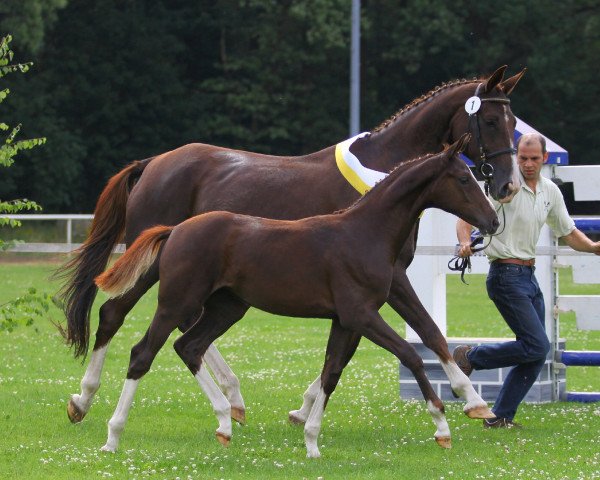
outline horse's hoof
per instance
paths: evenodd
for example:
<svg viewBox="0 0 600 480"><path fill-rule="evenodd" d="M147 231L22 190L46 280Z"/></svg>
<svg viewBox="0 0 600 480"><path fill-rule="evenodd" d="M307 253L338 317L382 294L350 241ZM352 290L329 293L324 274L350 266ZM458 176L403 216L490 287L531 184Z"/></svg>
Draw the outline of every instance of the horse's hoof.
<svg viewBox="0 0 600 480"><path fill-rule="evenodd" d="M115 453L116 451L116 449L111 447L107 444L102 447L101 448L100 450L104 452Z"/></svg>
<svg viewBox="0 0 600 480"><path fill-rule="evenodd" d="M480 419L495 418L495 416L486 404L482 406L478 406L465 410L465 414L472 419Z"/></svg>
<svg viewBox="0 0 600 480"><path fill-rule="evenodd" d="M307 450L307 458L320 458L321 455L319 450L317 449L310 449L312 450Z"/></svg>
<svg viewBox="0 0 600 480"><path fill-rule="evenodd" d="M67 409L67 413L70 420L73 424L80 423L86 415L86 412L83 412L75 403L72 397L68 404Z"/></svg>
<svg viewBox="0 0 600 480"><path fill-rule="evenodd" d="M288 418L290 423L294 425L303 425L305 422L305 420L295 414L295 412L290 412Z"/></svg>
<svg viewBox="0 0 600 480"><path fill-rule="evenodd" d="M216 437L220 444L226 447L228 447L230 443L231 439L231 436L226 435L220 432L216 432Z"/></svg>
<svg viewBox="0 0 600 480"><path fill-rule="evenodd" d="M449 437L435 437L435 440L440 447L448 449L451 448L451 437L447 436Z"/></svg>
<svg viewBox="0 0 600 480"><path fill-rule="evenodd" d="M245 411L243 408L235 407L231 407L231 414L230 414L232 419L241 425L245 425L246 424L246 420Z"/></svg>

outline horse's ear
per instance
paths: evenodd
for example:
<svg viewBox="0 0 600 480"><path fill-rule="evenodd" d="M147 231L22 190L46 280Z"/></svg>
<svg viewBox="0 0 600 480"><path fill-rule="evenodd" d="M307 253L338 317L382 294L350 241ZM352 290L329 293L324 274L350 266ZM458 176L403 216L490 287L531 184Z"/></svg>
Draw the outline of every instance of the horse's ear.
<svg viewBox="0 0 600 480"><path fill-rule="evenodd" d="M471 138L471 133L465 133L453 144L449 148L451 154L450 156L452 157L463 152L468 144Z"/></svg>
<svg viewBox="0 0 600 480"><path fill-rule="evenodd" d="M491 92L497 85L501 83L503 79L504 73L507 67L507 64L498 68L487 80L484 87L484 92L487 93Z"/></svg>
<svg viewBox="0 0 600 480"><path fill-rule="evenodd" d="M527 69L526 66L522 71L512 77L508 78L499 84L499 87L507 96L511 94L517 84L525 73Z"/></svg>

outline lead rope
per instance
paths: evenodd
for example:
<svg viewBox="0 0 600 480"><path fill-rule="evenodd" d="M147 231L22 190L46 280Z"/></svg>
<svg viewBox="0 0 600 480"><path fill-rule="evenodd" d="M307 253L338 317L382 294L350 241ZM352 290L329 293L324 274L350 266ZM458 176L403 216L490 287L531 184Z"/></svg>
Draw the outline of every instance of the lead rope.
<svg viewBox="0 0 600 480"><path fill-rule="evenodd" d="M457 254L449 260L448 265L449 270L454 271L461 271L461 280L464 284L468 285L464 278L465 273L467 270L471 273L471 263L470 256L466 257L461 257ZM492 237L499 235L505 230L505 213L502 203L497 211L502 210L503 220L503 227L501 231L489 236L487 244L477 248L476 246L483 243L484 239L483 235L478 235L470 244L471 252L476 253L481 251L488 247L491 241Z"/></svg>

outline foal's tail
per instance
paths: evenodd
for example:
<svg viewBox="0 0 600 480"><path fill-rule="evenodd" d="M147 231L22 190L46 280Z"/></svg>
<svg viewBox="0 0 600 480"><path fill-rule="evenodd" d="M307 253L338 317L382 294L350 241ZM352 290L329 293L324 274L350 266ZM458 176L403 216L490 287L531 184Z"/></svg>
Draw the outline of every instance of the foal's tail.
<svg viewBox="0 0 600 480"><path fill-rule="evenodd" d="M89 342L90 313L97 291L93 279L103 271L114 247L122 239L125 229L126 207L129 192L152 158L133 162L110 179L99 198L95 209L93 221L88 238L69 261L55 272L55 277L67 280L59 293L67 321L67 331L63 332L68 344L74 347L74 356L78 357L87 353Z"/></svg>
<svg viewBox="0 0 600 480"><path fill-rule="evenodd" d="M156 259L163 243L170 235L174 227L170 226L158 226L147 229L143 232L110 269L95 278L95 284L112 298L120 296L124 294L134 286L139 278L147 272Z"/></svg>

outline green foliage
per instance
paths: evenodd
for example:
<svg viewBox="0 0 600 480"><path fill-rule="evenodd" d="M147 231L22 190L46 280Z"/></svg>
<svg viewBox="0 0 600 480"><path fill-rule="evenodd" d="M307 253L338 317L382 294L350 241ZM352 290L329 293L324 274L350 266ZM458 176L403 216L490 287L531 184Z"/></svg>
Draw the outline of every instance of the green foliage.
<svg viewBox="0 0 600 480"><path fill-rule="evenodd" d="M28 150L46 143L46 138L38 138L15 141L17 135L21 129L21 123L12 129L5 123L0 121L0 130L5 131L10 131L0 146L0 166L9 167L14 164L14 158L21 150ZM10 48L10 43L12 39L12 35L8 35L0 40L0 79L13 72L27 73L32 64L31 62L25 63L11 63L15 54ZM25 210L39 210L42 208L36 203L26 199L15 199L17 200L4 201L0 200L0 214L13 214ZM19 221L0 216L0 226L4 226L17 227L21 225ZM0 90L0 104L5 99L10 92L9 88ZM7 247L6 243L0 239L0 250Z"/></svg>
<svg viewBox="0 0 600 480"><path fill-rule="evenodd" d="M35 288L29 288L28 293L0 306L0 330L12 331L16 326L23 324L28 326L32 325L36 316L42 316L49 309L50 296L45 293L38 294ZM11 131L0 145L0 166L9 167L14 164L14 158L21 150L28 150L45 143L46 138L38 138L23 140L14 140L21 129L21 123L12 129L5 123L0 121L0 131ZM18 199L6 201L0 200L0 227L7 226L14 228L20 226L20 221L1 216L3 214L13 214L26 210L40 210L41 208L37 203L26 199ZM10 48L11 35L8 35L0 40L0 79L13 72L27 73L32 63L11 63L14 56L13 52ZM9 93L10 89L2 89L0 93L0 104ZM0 251L6 248L11 244L0 239Z"/></svg>
<svg viewBox="0 0 600 480"><path fill-rule="evenodd" d="M67 4L68 0L3 0L0 4L0 31L9 31L18 38L20 39L20 45L30 53L34 53L42 46L45 33L57 18L57 11L62 8Z"/></svg>
<svg viewBox="0 0 600 480"><path fill-rule="evenodd" d="M17 327L21 325L30 326L34 324L34 319L41 317L46 316L53 301L52 297L46 293L39 293L35 288L30 287L25 294L5 303L0 305L0 331L6 331L11 332Z"/></svg>

